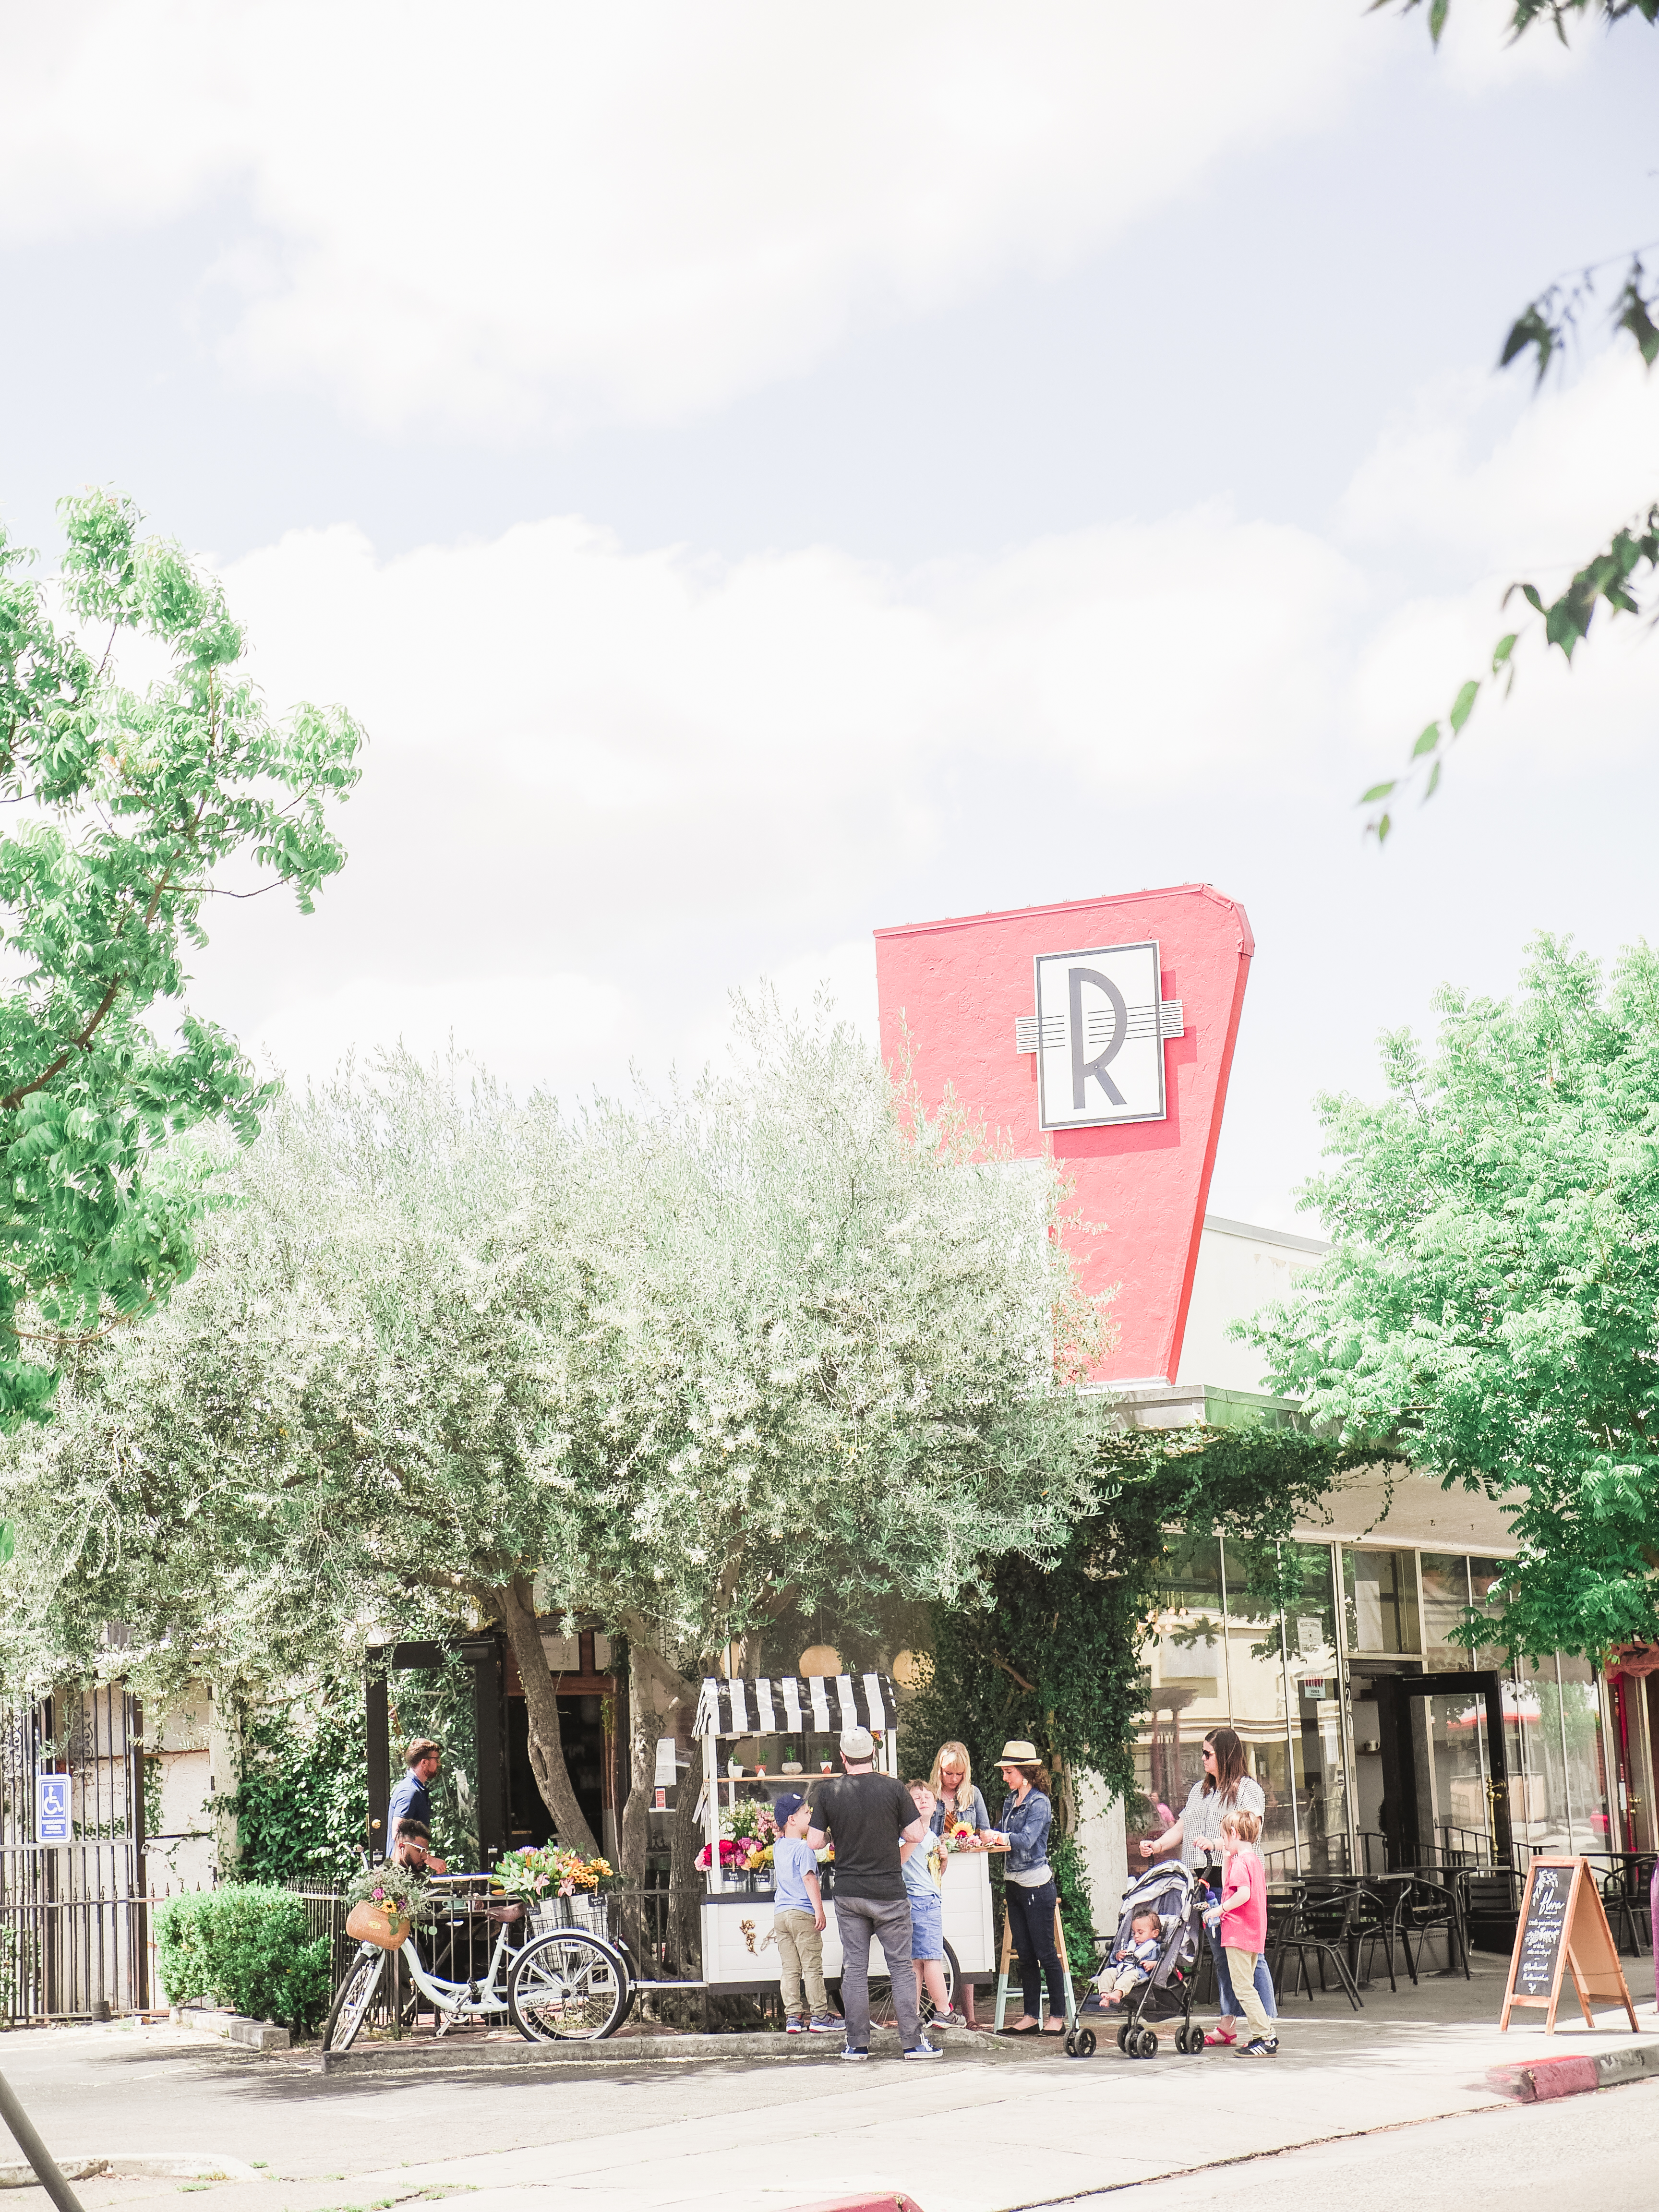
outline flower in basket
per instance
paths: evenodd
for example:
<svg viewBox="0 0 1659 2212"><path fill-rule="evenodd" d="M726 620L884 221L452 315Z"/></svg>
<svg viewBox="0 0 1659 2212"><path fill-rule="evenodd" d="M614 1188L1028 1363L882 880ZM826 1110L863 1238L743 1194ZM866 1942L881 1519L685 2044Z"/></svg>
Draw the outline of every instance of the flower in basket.
<svg viewBox="0 0 1659 2212"><path fill-rule="evenodd" d="M349 1906L368 1905L383 1911L389 1919L417 1923L431 1918L434 1896L426 1875L413 1868L389 1862L377 1865L362 1864L346 1884L346 1901Z"/></svg>

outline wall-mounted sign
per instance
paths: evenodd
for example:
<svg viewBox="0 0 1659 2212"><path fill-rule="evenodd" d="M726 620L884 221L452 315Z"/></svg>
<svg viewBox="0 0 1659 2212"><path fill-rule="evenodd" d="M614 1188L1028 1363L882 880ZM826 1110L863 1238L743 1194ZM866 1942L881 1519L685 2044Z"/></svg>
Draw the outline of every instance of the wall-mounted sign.
<svg viewBox="0 0 1659 2212"><path fill-rule="evenodd" d="M36 1841L40 1844L68 1844L73 1840L70 1798L71 1778L69 1774L39 1773L36 1778L36 1802L37 1816Z"/></svg>
<svg viewBox="0 0 1659 2212"><path fill-rule="evenodd" d="M1040 1126L1046 1129L1083 1128L1166 1118L1164 1040L1184 1033L1181 1003L1161 999L1159 943L1151 940L1035 957L1036 1015L1016 1022L1016 1048L1037 1054Z"/></svg>
<svg viewBox="0 0 1659 2212"><path fill-rule="evenodd" d="M1075 1197L1063 1234L1085 1294L1113 1297L1114 1340L1092 1370L1098 1380L1137 1384L1176 1379L1221 1117L1254 944L1240 906L1206 884L1186 885L906 925L875 933L883 1049L896 1074L933 1111L949 1097L1018 1159L1053 1160Z"/></svg>

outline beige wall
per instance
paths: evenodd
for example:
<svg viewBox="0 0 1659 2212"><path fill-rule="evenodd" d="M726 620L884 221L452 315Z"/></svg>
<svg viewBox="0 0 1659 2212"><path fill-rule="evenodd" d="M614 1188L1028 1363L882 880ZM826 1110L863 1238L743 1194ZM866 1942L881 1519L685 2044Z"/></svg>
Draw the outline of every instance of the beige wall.
<svg viewBox="0 0 1659 2212"><path fill-rule="evenodd" d="M1329 1246L1311 1237L1252 1227L1207 1214L1204 1224L1177 1380L1224 1389L1258 1391L1266 1389L1260 1357L1253 1347L1231 1341L1225 1332L1230 1322L1253 1316L1264 1306L1288 1295L1297 1279L1313 1267Z"/></svg>

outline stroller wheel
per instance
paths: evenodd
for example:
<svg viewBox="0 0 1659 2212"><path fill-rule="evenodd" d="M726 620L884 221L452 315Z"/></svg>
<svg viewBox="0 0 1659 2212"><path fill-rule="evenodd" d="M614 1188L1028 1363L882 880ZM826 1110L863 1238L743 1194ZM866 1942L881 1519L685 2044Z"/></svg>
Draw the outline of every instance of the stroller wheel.
<svg viewBox="0 0 1659 2212"><path fill-rule="evenodd" d="M1094 2031L1087 2027L1079 2030L1076 2039L1078 2047L1076 2056L1085 2059L1092 2057L1097 2049L1097 2039Z"/></svg>
<svg viewBox="0 0 1659 2212"><path fill-rule="evenodd" d="M1205 2049L1204 2031L1195 2024L1189 2023L1182 2027L1176 2035L1176 2041L1177 2050L1184 2055L1196 2055Z"/></svg>
<svg viewBox="0 0 1659 2212"><path fill-rule="evenodd" d="M1130 2033L1129 2024L1126 2022L1119 2027L1116 2037L1117 2045L1121 2052L1127 2052L1128 2048L1128 2039Z"/></svg>
<svg viewBox="0 0 1659 2212"><path fill-rule="evenodd" d="M1158 2049L1158 2037L1151 2027L1142 2027L1139 2031L1132 2048L1133 2055L1141 2059L1150 2059L1157 2055Z"/></svg>

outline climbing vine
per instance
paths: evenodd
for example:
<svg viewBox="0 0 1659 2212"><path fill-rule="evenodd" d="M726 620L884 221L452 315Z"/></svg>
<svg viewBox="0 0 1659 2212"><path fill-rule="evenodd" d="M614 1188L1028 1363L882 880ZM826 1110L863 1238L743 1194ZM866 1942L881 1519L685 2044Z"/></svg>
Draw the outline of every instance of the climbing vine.
<svg viewBox="0 0 1659 2212"><path fill-rule="evenodd" d="M944 1739L965 1741L994 1820L1000 1803L996 1756L1008 1737L1030 1739L1057 1778L1054 1863L1072 1956L1087 1960L1092 1912L1079 1852L1068 1841L1077 1813L1068 1778L1083 1771L1097 1775L1138 1814L1133 1744L1146 1705L1146 1638L1158 1608L1158 1583L1171 1530L1193 1537L1224 1535L1246 1577L1239 1596L1274 1621L1285 1595L1279 1577L1291 1572L1276 1550L1345 1472L1392 1456L1374 1449L1349 1450L1299 1431L1192 1428L1111 1432L1102 1444L1094 1510L1074 1523L1059 1556L1046 1567L1015 1553L984 1567L993 1601L933 1607L932 1676L909 1702L905 1731L911 1771Z"/></svg>

